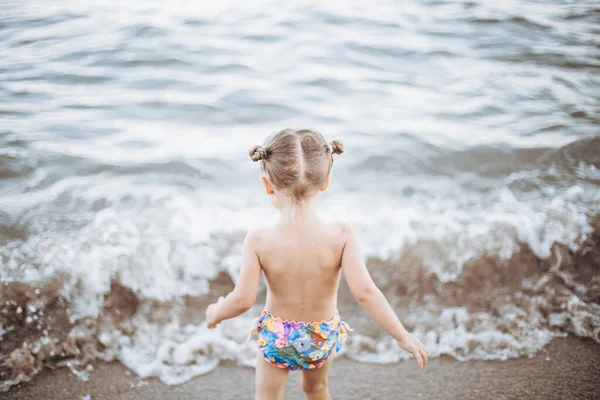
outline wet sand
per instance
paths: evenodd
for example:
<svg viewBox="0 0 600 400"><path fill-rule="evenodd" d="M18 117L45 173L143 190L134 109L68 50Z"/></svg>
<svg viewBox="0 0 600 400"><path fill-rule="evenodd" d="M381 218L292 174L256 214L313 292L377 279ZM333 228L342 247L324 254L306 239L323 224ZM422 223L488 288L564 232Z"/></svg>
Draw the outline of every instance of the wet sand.
<svg viewBox="0 0 600 400"><path fill-rule="evenodd" d="M583 399L600 399L600 345L591 341L569 337L554 340L548 348L531 359L526 358L504 361L482 361L460 362L447 358L433 359L425 370L418 369L414 361L391 365L362 364L345 359L336 360L330 379L331 390L334 399ZM98 363L87 382L82 381L65 369L42 372L29 383L14 388L0 397L8 400L47 399L80 399L88 394L92 400L109 399L150 400L157 399L251 399L253 390L253 370L240 368L226 362L213 372L178 386L167 386L156 380L142 381L118 362L110 363ZM299 373L291 374L286 390L286 399L303 399L299 381Z"/></svg>

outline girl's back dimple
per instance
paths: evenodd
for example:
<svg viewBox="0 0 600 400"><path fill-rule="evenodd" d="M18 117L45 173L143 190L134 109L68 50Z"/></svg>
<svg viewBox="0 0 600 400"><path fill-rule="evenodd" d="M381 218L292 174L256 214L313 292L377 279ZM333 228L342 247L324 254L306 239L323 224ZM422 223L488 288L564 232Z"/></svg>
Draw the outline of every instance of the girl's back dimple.
<svg viewBox="0 0 600 400"><path fill-rule="evenodd" d="M263 230L261 234L260 249L258 253L268 287L267 308L276 315L288 320L317 321L326 320L334 316L336 311L336 296L340 275L340 267L343 243L340 224L316 220L309 225L277 225L272 228Z"/></svg>

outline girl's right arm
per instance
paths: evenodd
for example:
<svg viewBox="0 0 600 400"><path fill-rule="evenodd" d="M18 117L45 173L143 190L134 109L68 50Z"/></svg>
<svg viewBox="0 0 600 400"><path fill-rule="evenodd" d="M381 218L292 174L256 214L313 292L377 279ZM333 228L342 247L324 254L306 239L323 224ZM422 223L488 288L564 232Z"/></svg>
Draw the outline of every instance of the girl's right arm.
<svg viewBox="0 0 600 400"><path fill-rule="evenodd" d="M428 351L418 338L408 332L401 323L381 291L374 283L368 271L364 261L356 234L346 225L343 230L346 241L343 252L341 265L345 278L354 297L361 306L376 323L396 340L401 348L413 354L422 369L426 366L428 358Z"/></svg>

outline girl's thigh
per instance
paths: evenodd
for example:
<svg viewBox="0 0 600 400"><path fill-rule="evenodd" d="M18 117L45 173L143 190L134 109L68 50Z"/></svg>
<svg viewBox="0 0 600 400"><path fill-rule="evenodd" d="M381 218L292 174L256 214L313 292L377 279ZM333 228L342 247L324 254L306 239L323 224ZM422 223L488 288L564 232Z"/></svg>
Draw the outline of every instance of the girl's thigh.
<svg viewBox="0 0 600 400"><path fill-rule="evenodd" d="M326 361L322 365L320 368L302 371L302 387L314 387L321 386L327 383L329 371L333 362L335 354L335 350L333 350Z"/></svg>
<svg viewBox="0 0 600 400"><path fill-rule="evenodd" d="M259 349L257 354L256 367L256 393L255 398L256 400L269 399L282 399L283 397L285 386L289 371L283 368L278 368L268 363L264 358L261 350Z"/></svg>

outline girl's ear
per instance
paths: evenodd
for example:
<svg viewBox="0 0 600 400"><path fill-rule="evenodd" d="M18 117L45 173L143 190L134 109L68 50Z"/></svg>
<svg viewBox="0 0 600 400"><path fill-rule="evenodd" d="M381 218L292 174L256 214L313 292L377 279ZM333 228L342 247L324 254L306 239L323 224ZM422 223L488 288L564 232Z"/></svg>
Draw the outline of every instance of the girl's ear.
<svg viewBox="0 0 600 400"><path fill-rule="evenodd" d="M326 191L328 188L330 184L331 180L331 173L330 173L327 178L325 182L321 188L320 187L320 191Z"/></svg>
<svg viewBox="0 0 600 400"><path fill-rule="evenodd" d="M265 176L261 176L261 180L264 186L266 194L269 195L270 195L274 194L274 190L272 186Z"/></svg>

